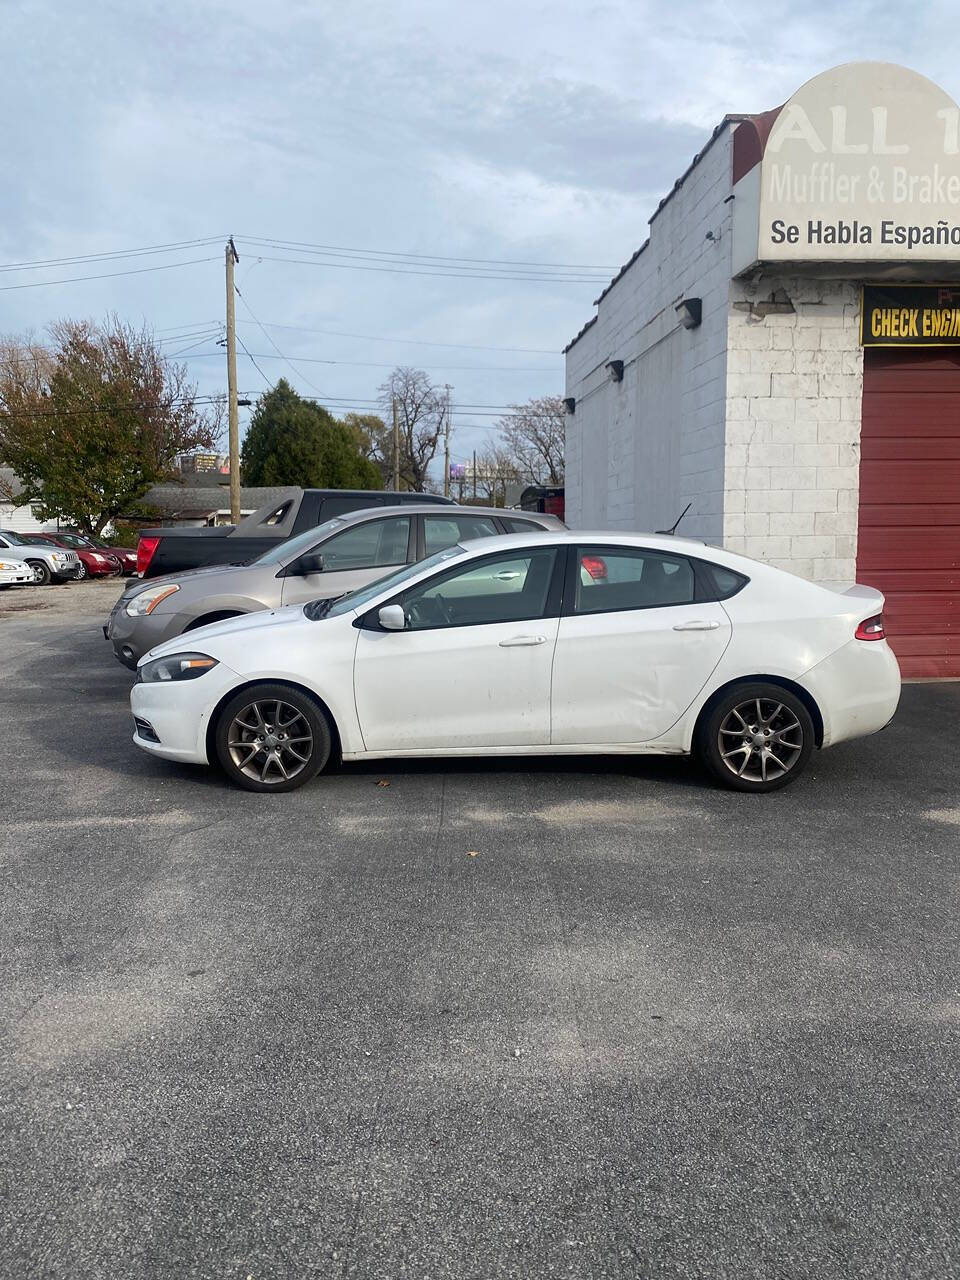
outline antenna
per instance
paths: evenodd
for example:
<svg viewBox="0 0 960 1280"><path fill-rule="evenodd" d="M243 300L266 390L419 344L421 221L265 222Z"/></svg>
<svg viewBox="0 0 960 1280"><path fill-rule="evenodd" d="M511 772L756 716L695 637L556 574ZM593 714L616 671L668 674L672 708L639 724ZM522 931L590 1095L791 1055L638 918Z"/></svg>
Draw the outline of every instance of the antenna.
<svg viewBox="0 0 960 1280"><path fill-rule="evenodd" d="M656 533L660 535L674 535L679 524L689 510L692 505L692 501L690 501L680 514L671 529L657 530Z"/></svg>

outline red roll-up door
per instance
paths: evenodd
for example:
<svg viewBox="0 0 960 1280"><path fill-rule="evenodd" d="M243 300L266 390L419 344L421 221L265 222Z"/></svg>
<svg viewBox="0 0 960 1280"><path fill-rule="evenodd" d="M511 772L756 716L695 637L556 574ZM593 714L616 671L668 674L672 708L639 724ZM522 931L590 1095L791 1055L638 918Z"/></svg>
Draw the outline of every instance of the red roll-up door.
<svg viewBox="0 0 960 1280"><path fill-rule="evenodd" d="M862 423L857 580L881 589L886 597L886 631L905 677L960 677L960 348L920 349L865 349Z"/></svg>

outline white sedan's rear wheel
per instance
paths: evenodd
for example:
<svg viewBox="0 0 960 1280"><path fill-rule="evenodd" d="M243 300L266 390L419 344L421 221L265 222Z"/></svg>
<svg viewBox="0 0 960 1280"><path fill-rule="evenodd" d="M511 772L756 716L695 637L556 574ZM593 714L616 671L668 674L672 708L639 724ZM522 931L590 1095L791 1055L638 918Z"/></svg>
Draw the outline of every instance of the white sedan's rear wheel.
<svg viewBox="0 0 960 1280"><path fill-rule="evenodd" d="M242 691L226 704L219 715L216 731L217 756L226 774L245 789L262 792L283 792L296 789L314 777L328 762L331 752L331 733L325 715L308 696L289 686L263 683Z"/></svg>
<svg viewBox="0 0 960 1280"><path fill-rule="evenodd" d="M789 691L775 685L758 682L734 686L714 706L700 727L698 735L699 754L710 771L723 784L738 790L760 792L773 791L789 784L803 771L815 744L815 730L810 714L803 702Z"/></svg>

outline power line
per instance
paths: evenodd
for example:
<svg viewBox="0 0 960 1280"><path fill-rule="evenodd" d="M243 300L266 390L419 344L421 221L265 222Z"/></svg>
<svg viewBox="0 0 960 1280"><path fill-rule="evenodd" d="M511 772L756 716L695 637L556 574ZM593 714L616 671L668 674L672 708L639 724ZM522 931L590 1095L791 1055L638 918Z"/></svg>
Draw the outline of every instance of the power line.
<svg viewBox="0 0 960 1280"><path fill-rule="evenodd" d="M414 268L408 269L398 266L369 265L355 261L349 262L322 261L315 259L283 258L264 255L258 255L262 261L266 261L333 269L356 270L371 272L456 279L467 279L529 283L597 284L606 282L607 277L499 274L459 271L431 271Z"/></svg>
<svg viewBox="0 0 960 1280"><path fill-rule="evenodd" d="M0 291L8 291L51 286L82 281L95 280L168 270L176 268L219 260L218 256L184 261L176 263L164 264L118 272L105 273L87 276L67 278L57 280L39 281L8 286L0 286Z"/></svg>
<svg viewBox="0 0 960 1280"><path fill-rule="evenodd" d="M394 344L442 347L453 349L525 354L544 354L560 359L562 353L554 349L524 348L460 343L365 334L274 322L238 320L238 325L255 323L262 329L274 329ZM209 327L218 321L189 323L157 330L158 333L167 333L174 329L199 329L205 324Z"/></svg>
<svg viewBox="0 0 960 1280"><path fill-rule="evenodd" d="M246 347L241 337L237 334L237 340L244 352L251 361L255 368L261 376L268 387L272 387L273 383L259 366L255 357Z"/></svg>
<svg viewBox="0 0 960 1280"><path fill-rule="evenodd" d="M244 306L260 329L266 339L274 348L278 356L284 360L298 378L302 379L309 386L320 395L323 394L318 387L302 374L288 357L282 352L261 323L253 311L246 299L237 287L236 292Z"/></svg>
<svg viewBox="0 0 960 1280"><path fill-rule="evenodd" d="M284 240L274 237L239 236L235 238L255 243L267 244L272 247L291 247L295 249L313 250L322 253L340 253L428 261L458 263L469 263L510 267L516 266L546 269L594 271L608 273L617 269L609 266L594 264L567 264L531 261L490 259L419 254L405 251L364 249L346 246L323 245L312 242L300 242Z"/></svg>
<svg viewBox="0 0 960 1280"><path fill-rule="evenodd" d="M218 242L219 238L210 237L125 250L104 251L97 253L76 255L68 257L0 264L0 272L15 271L72 265L76 263L85 262L106 261L164 253Z"/></svg>
<svg viewBox="0 0 960 1280"><path fill-rule="evenodd" d="M557 376L558 370L538 367L488 366L484 365L462 366L427 366L421 366L424 370L459 372L490 372L539 373ZM394 368L395 364L388 362L370 362L348 361L315 357L295 356L295 360L301 363L317 363L325 365L370 368ZM262 359L281 359L291 363L290 359L281 352L275 355L268 353L251 353L244 347L248 355ZM218 353L198 353L193 359L208 358Z"/></svg>
<svg viewBox="0 0 960 1280"><path fill-rule="evenodd" d="M83 408L70 410L36 410L18 413L0 412L0 421L30 419L42 417L61 418L114 413L119 412L139 412L155 407L151 404L119 404L115 405L90 405ZM209 405L222 403L224 399L223 395L217 396L205 396L173 398L165 403L169 406L176 406L185 404L202 405Z"/></svg>

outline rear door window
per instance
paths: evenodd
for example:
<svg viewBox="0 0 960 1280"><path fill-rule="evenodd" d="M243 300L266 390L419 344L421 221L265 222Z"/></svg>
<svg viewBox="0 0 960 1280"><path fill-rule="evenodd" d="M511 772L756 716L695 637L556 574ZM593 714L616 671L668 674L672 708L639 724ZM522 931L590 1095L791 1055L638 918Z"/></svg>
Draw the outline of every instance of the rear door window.
<svg viewBox="0 0 960 1280"><path fill-rule="evenodd" d="M696 578L692 563L686 558L637 548L610 546L585 546L577 548L574 590L574 612L579 614L651 608L691 604L696 599Z"/></svg>
<svg viewBox="0 0 960 1280"><path fill-rule="evenodd" d="M492 519L484 517L448 516L423 516L425 550L423 555L428 556L447 547L469 539L497 535L499 531Z"/></svg>
<svg viewBox="0 0 960 1280"><path fill-rule="evenodd" d="M510 533L521 533L526 534L530 532L543 531L543 527L536 522L510 517L501 517L502 522L506 531Z"/></svg>

